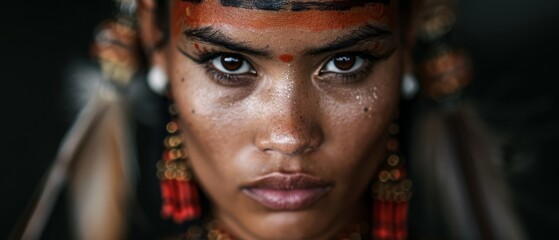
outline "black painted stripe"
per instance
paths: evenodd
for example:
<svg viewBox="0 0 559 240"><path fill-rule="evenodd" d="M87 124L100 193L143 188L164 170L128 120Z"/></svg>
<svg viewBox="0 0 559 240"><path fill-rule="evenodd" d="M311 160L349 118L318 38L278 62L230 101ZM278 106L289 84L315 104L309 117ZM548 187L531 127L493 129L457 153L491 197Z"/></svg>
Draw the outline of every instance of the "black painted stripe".
<svg viewBox="0 0 559 240"><path fill-rule="evenodd" d="M390 0L356 0L334 1L323 2L315 1L301 1L301 2L285 0L220 0L221 4L228 7L235 7L249 9L253 9L273 11L285 10L296 11L318 10L327 11L340 11L349 10L355 7L361 7L373 3L381 3L386 5L390 5ZM182 0L186 2L200 3L204 0Z"/></svg>

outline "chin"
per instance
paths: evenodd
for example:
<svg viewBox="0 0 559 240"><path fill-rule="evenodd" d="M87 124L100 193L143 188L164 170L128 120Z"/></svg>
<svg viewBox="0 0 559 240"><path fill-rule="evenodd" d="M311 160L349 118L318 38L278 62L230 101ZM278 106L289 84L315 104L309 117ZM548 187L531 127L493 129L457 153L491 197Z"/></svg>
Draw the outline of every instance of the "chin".
<svg viewBox="0 0 559 240"><path fill-rule="evenodd" d="M293 240L324 239L332 239L328 235L333 229L334 222L330 223L326 220L336 218L332 216L326 216L323 210L317 209L305 211L281 212L274 212L266 213L263 217L262 215L256 216L257 221L247 221L252 224L247 227L252 228L253 237L247 239L286 240Z"/></svg>

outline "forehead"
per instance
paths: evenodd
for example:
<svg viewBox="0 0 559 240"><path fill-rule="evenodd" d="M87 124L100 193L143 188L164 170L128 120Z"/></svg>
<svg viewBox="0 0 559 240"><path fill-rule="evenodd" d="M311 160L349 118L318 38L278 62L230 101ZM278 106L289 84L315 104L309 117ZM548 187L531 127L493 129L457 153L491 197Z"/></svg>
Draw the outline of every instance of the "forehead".
<svg viewBox="0 0 559 240"><path fill-rule="evenodd" d="M303 30L317 31L341 29L372 22L389 25L394 7L390 0L329 0L325 1L297 0L174 0L173 9L173 19L177 33L182 25L190 27L197 27L223 25L252 29L275 28L295 28Z"/></svg>
<svg viewBox="0 0 559 240"><path fill-rule="evenodd" d="M331 0L327 1L305 0L220 0L221 4L225 6L264 10L275 11L285 10L292 11L324 10L349 10L355 7L361 7L368 4L375 3L381 3L388 4L391 0Z"/></svg>

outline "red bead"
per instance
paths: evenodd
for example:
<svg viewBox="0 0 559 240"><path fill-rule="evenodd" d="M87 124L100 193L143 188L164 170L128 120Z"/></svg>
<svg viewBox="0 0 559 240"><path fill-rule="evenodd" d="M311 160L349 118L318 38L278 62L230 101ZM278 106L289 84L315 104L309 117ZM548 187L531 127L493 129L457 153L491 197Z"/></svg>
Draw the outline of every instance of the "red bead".
<svg viewBox="0 0 559 240"><path fill-rule="evenodd" d="M174 196L171 182L169 181L162 181L160 185L161 189L162 201L161 215L165 218L171 217L174 211L175 211L174 202L173 196Z"/></svg>

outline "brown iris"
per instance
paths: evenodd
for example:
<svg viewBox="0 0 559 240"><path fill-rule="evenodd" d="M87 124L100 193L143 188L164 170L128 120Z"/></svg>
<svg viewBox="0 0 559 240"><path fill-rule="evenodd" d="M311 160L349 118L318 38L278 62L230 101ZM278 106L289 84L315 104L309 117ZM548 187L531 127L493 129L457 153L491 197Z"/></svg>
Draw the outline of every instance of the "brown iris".
<svg viewBox="0 0 559 240"><path fill-rule="evenodd" d="M224 68L229 71L235 71L241 68L243 64L243 60L244 61L242 57L236 54L225 54L221 56L221 63Z"/></svg>
<svg viewBox="0 0 559 240"><path fill-rule="evenodd" d="M350 70L354 65L356 61L356 57L351 55L339 55L341 56L336 56L334 59L334 65L339 69L345 71Z"/></svg>

